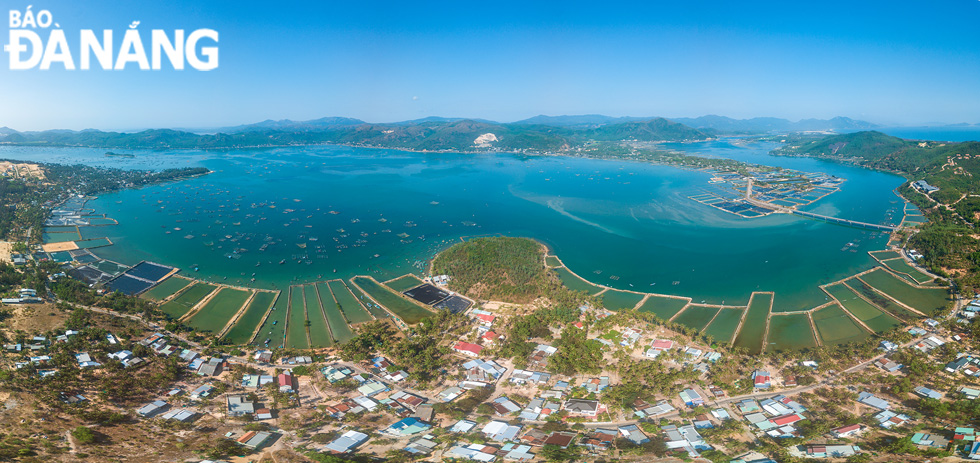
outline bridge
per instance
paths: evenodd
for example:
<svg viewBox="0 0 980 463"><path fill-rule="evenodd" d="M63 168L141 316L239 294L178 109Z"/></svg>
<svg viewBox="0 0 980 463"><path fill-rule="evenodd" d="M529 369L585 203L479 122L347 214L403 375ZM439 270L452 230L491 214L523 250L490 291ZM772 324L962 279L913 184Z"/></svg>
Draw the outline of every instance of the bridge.
<svg viewBox="0 0 980 463"><path fill-rule="evenodd" d="M756 199L751 197L752 185L752 179L750 178L747 185L745 200L752 205L772 210L777 212L793 214L824 221L831 223L868 229L877 231L890 232L897 230L899 227L887 225L863 222L818 214L810 212L800 211L793 208L784 207Z"/></svg>

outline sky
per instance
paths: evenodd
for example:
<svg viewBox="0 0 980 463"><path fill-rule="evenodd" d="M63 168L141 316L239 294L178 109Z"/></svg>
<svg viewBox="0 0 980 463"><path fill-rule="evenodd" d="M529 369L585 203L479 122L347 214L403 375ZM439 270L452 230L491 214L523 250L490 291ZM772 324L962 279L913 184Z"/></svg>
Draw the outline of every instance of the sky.
<svg viewBox="0 0 980 463"><path fill-rule="evenodd" d="M20 130L71 129L132 130L146 128L193 128L231 126L271 119L307 120L327 116L346 116L373 122L391 122L433 116L480 118L508 122L539 115L592 114L623 116L695 117L712 113L741 119L760 116L800 119L845 116L886 125L915 125L980 121L980 0L803 2L661 1L519 2L361 2L324 0L307 2L79 0L6 2L0 43L10 43L9 10L49 10L57 27L33 29L45 43L53 28L63 30L77 68L81 29L113 30L116 58L123 35L134 20L148 51L152 29L193 31L204 27L218 31L219 66L212 71L173 70L165 59L162 70L141 70L131 62L124 70L66 70L57 62L49 69L12 70L7 52L0 55L0 125Z"/></svg>

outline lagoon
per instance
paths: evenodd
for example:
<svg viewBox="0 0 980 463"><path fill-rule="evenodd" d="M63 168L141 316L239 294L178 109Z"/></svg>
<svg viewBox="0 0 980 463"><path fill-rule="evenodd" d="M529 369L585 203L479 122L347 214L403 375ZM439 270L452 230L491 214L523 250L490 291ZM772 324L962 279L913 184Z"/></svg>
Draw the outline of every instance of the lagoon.
<svg viewBox="0 0 980 463"><path fill-rule="evenodd" d="M119 221L119 225L83 228L84 238L110 237L114 245L93 250L101 257L129 264L146 259L180 267L183 275L228 284L285 290L291 285L367 274L381 281L409 272L422 273L428 259L460 238L484 235L530 236L548 245L567 267L591 282L625 290L687 296L695 303L746 305L753 291L774 291L774 311L806 310L828 301L818 286L873 267L875 262L866 252L885 247L885 235L782 214L746 220L687 198L725 185L709 184L709 173L638 162L560 157L532 157L503 153L481 154L419 153L338 146L300 147L219 151L132 151L133 158L105 157L102 149L1 147L0 157L46 162L79 163L127 168L207 167L215 173L182 182L111 193L89 202L88 207ZM892 191L904 181L898 176L820 160L769 156L767 152L779 145L731 140L665 145L669 149L845 177L841 190L804 208L813 212L867 222L898 224L905 203Z"/></svg>

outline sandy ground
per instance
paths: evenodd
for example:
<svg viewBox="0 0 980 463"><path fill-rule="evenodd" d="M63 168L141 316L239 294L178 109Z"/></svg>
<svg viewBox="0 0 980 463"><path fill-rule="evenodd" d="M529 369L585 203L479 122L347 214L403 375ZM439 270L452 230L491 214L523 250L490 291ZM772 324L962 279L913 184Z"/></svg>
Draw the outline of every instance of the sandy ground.
<svg viewBox="0 0 980 463"><path fill-rule="evenodd" d="M11 257L12 247L13 243L5 241L0 241L0 262L12 263Z"/></svg>
<svg viewBox="0 0 980 463"><path fill-rule="evenodd" d="M9 176L17 178L32 178L45 179L45 175L43 170L38 164L18 163L13 163L8 161L0 162L0 172L6 173Z"/></svg>
<svg viewBox="0 0 980 463"><path fill-rule="evenodd" d="M41 247L45 252L49 252L68 251L78 249L78 245L72 241L68 241L66 242L62 242L45 244Z"/></svg>

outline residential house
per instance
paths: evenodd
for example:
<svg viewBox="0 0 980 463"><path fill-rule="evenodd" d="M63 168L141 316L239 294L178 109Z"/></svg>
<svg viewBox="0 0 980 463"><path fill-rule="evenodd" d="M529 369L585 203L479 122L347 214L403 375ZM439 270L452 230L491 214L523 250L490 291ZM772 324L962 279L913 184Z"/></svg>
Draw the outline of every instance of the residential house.
<svg viewBox="0 0 980 463"><path fill-rule="evenodd" d="M464 434L470 432L477 424L476 422L468 420L462 419L455 423L449 430L451 432Z"/></svg>
<svg viewBox="0 0 980 463"><path fill-rule="evenodd" d="M277 383L279 387L280 392L292 393L298 391L298 386L295 375L294 377L289 371L285 371L277 376Z"/></svg>
<svg viewBox="0 0 980 463"><path fill-rule="evenodd" d="M464 393L463 389L457 386L452 386L437 394L438 399L444 402L450 402L454 400Z"/></svg>
<svg viewBox="0 0 980 463"><path fill-rule="evenodd" d="M466 355L471 357L475 357L479 356L480 352L482 351L483 347L477 344L470 343L462 341L458 341L453 347L453 350L461 354Z"/></svg>
<svg viewBox="0 0 980 463"><path fill-rule="evenodd" d="M431 428L431 425L417 418L412 417L408 417L394 423L383 431L386 434L398 437L413 435L426 431Z"/></svg>
<svg viewBox="0 0 980 463"><path fill-rule="evenodd" d="M493 462L496 458L496 452L500 449L482 444L471 444L466 446L458 445L447 451L444 455L450 458L459 458L465 460L470 460L480 462Z"/></svg>
<svg viewBox="0 0 980 463"><path fill-rule="evenodd" d="M690 388L686 388L680 392L680 397L683 403L688 406L693 408L704 404L704 400L700 394L696 391Z"/></svg>
<svg viewBox="0 0 980 463"><path fill-rule="evenodd" d="M156 415L166 410L170 406L164 401L160 400L156 400L141 407L137 410L137 414L145 418L148 418Z"/></svg>
<svg viewBox="0 0 980 463"><path fill-rule="evenodd" d="M861 433L864 429L863 425L857 424L851 424L853 425L842 426L831 430L831 434L835 437L840 439L852 437L857 435Z"/></svg>
<svg viewBox="0 0 980 463"><path fill-rule="evenodd" d="M507 424L507 422L494 420L489 422L480 431L490 439L495 441L502 442L515 440L522 427L520 426Z"/></svg>
<svg viewBox="0 0 980 463"><path fill-rule="evenodd" d="M890 429L893 427L901 426L910 420L908 416L903 414L899 414L888 410L884 410L874 415L874 419L878 422L880 426L886 429Z"/></svg>
<svg viewBox="0 0 980 463"><path fill-rule="evenodd" d="M575 399L569 399L564 404L564 410L568 412L571 415L581 415L591 417L596 417L600 410L600 404L598 400Z"/></svg>
<svg viewBox="0 0 980 463"><path fill-rule="evenodd" d="M242 416L247 414L250 415L255 412L255 403L247 399L246 395L239 394L235 395L231 395L227 396L227 408L229 416Z"/></svg>
<svg viewBox="0 0 980 463"><path fill-rule="evenodd" d="M641 418L650 418L669 413L676 409L665 400L663 400L654 405L652 405L642 400L638 400L633 404L634 414Z"/></svg>
<svg viewBox="0 0 980 463"><path fill-rule="evenodd" d="M350 430L345 432L339 437L329 443L324 448L334 454L344 454L352 451L368 440L368 435L357 431Z"/></svg>
<svg viewBox="0 0 980 463"><path fill-rule="evenodd" d="M858 402L882 410L888 410L892 407L888 402L866 391L861 391L858 396Z"/></svg>
<svg viewBox="0 0 980 463"><path fill-rule="evenodd" d="M527 445L520 445L512 443L506 443L500 450L503 460L507 461L528 462L534 459L535 455L531 451L531 447Z"/></svg>
<svg viewBox="0 0 980 463"><path fill-rule="evenodd" d="M973 388L966 386L962 386L956 391L963 395L966 399L970 400L974 400L980 397L980 389Z"/></svg>
<svg viewBox="0 0 980 463"><path fill-rule="evenodd" d="M874 365L886 371L890 372L894 372L899 371L903 366L889 359L885 358L880 358L874 362Z"/></svg>
<svg viewBox="0 0 980 463"><path fill-rule="evenodd" d="M911 438L912 443L918 446L934 448L946 450L950 442L948 439L943 436L935 434L916 432Z"/></svg>
<svg viewBox="0 0 980 463"><path fill-rule="evenodd" d="M599 428L586 435L584 439L579 443L592 452L602 452L608 449L619 435L618 430Z"/></svg>
<svg viewBox="0 0 980 463"><path fill-rule="evenodd" d="M943 394L937 391L921 386L914 387L914 393L920 397L934 399L938 400L943 398Z"/></svg>
<svg viewBox="0 0 980 463"><path fill-rule="evenodd" d="M520 411L521 407L516 403L505 396L501 396L494 400L490 405L495 411L496 414L501 415L508 415Z"/></svg>
<svg viewBox="0 0 980 463"><path fill-rule="evenodd" d="M601 392L609 386L609 376L603 376L598 378L591 378L585 382L584 386L588 392L593 394Z"/></svg>
<svg viewBox="0 0 980 463"><path fill-rule="evenodd" d="M617 428L621 436L629 440L637 445L641 445L650 441L648 437L641 431L637 425L631 424L632 425L621 426Z"/></svg>
<svg viewBox="0 0 980 463"><path fill-rule="evenodd" d="M857 446L838 444L807 444L805 447L805 455L809 458L846 458L860 453L861 449Z"/></svg>
<svg viewBox="0 0 980 463"><path fill-rule="evenodd" d="M191 397L193 399L199 399L208 397L215 389L211 384L207 384L200 386L193 391L192 390Z"/></svg>

